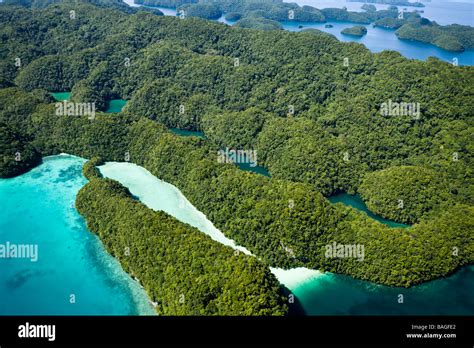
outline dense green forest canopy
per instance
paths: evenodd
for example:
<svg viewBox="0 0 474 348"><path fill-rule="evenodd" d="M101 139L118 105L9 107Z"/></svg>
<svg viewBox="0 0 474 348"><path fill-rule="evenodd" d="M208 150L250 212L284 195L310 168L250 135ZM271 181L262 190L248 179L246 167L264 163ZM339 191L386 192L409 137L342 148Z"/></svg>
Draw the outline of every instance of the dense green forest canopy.
<svg viewBox="0 0 474 348"><path fill-rule="evenodd" d="M249 28L261 30L282 30L283 28L281 24L277 21L272 20L263 18L243 18L239 20L235 23L236 28L237 27L245 28Z"/></svg>
<svg viewBox="0 0 474 348"><path fill-rule="evenodd" d="M91 158L99 154L105 160L123 161L127 153L132 161L145 167L158 177L179 187L189 200L228 236L247 248L267 265L286 267L302 266L351 275L359 278L390 285L410 285L448 274L461 265L472 262L473 251L472 230L474 223L472 206L455 203L451 206L431 211L418 224L408 229L391 229L350 208L340 205L334 206L308 184L268 178L260 175L244 172L229 164L219 164L210 143L204 139L176 136L154 121L141 117L113 116L100 113L93 121L85 117L51 116L55 110L52 105L39 104L35 112L24 120L25 129L30 128L35 136L31 144L44 155L65 152ZM361 262L354 259L329 259L324 256L325 246L334 242L345 244L361 244L365 246L365 261ZM114 240L102 223L99 227L89 226L92 230L98 232L106 245ZM108 224L109 219L105 211L95 215L98 209L84 215ZM90 164L84 168L89 180L98 174ZM125 219L131 210L128 205L120 210L119 219ZM106 193L88 198L94 203ZM11 95L13 91L7 89L1 92ZM459 253L453 254L453 248L458 248ZM15 105L15 100L10 100L8 105ZM121 225L116 219L113 226ZM128 234L136 229L127 229ZM95 206L92 202L84 205Z"/></svg>
<svg viewBox="0 0 474 348"><path fill-rule="evenodd" d="M366 175L359 189L360 194L371 211L386 218L407 223L416 223L427 212L432 210L436 207L452 205L456 192L450 192L450 183L446 178L445 173L439 173L434 170L418 166L395 166L387 169L366 174Z"/></svg>
<svg viewBox="0 0 474 348"><path fill-rule="evenodd" d="M360 44L340 42L328 35L316 31L296 33L244 29L198 19L165 17L142 11L130 14L114 8L104 9L89 4L66 3L39 10L0 5L0 67L2 88L0 92L0 120L23 148L33 149L42 155L66 152L89 158L97 155L106 160L123 161L127 152L132 162L143 166L158 177L175 185L225 234L247 248L267 265L286 267L301 266L346 274L384 284L406 286L449 274L458 267L473 262L473 127L472 123L474 76L472 67L455 66L432 58L425 62L409 60L391 51L373 54ZM391 229L350 208L330 204L325 197L338 192L357 192L366 183L390 182L386 190L378 192L363 191L367 200L373 200L373 208L389 216L391 198L405 192L395 180L400 174L393 167L416 166L423 179L437 177L449 183L449 205L418 196L432 192L439 183L430 179L434 186L426 189L411 181L409 196L416 204L406 205L408 216L394 215L395 220L417 222L409 229ZM48 92L71 90L74 101L100 103L118 97L129 100L123 112L112 116L98 113L95 119L56 115ZM234 165L217 163L217 149L239 147L258 151L258 164L268 167L272 178L240 171ZM365 245L365 261L325 258L323 248L331 242ZM184 138L170 134L163 126L204 131L208 139ZM11 151L7 137L2 137L2 176L10 172ZM414 113L400 107L401 102L418 104L418 112ZM390 105L389 113L380 112L383 104ZM73 7L77 13L73 21L68 14Z"/></svg>
<svg viewBox="0 0 474 348"><path fill-rule="evenodd" d="M85 165L84 170L90 182L83 187L78 194L76 204L78 211L86 218L88 229L98 234L110 254L117 258L126 272L139 279L151 300L155 303L157 313L163 315L283 315L287 313L286 300L280 292L278 281L264 264L255 258L236 251L229 247L216 242L195 228L180 222L163 212L155 212L134 200L129 191L116 181L100 178L92 162Z"/></svg>
<svg viewBox="0 0 474 348"><path fill-rule="evenodd" d="M27 141L5 124L0 122L0 137L2 141L0 144L0 152L2 155L2 162L0 165L0 177L7 178L19 175L41 163L41 154Z"/></svg>
<svg viewBox="0 0 474 348"><path fill-rule="evenodd" d="M187 16L198 17L208 19L219 19L222 15L222 11L217 4L207 3L203 3L201 4L187 4L177 7L178 13L182 13Z"/></svg>
<svg viewBox="0 0 474 348"><path fill-rule="evenodd" d="M237 21L236 26L264 30L275 30L282 29L280 22L290 21L309 22L324 22L330 20L351 22L365 24L374 23L375 26L393 29L397 29L396 34L399 39L413 40L430 43L446 50L457 51L474 48L474 28L469 26L455 25L442 26L425 18L420 17L417 11L408 12L393 5L406 6L408 2L387 0L385 3L392 5L384 10L377 10L373 5L365 4L360 8L365 11L361 12L349 11L345 8L330 8L318 9L311 6L300 6L294 3L288 3L281 0L216 0L212 1L202 0L137 0L136 3L147 6L160 6L176 8L179 16L186 16L210 19L217 19L226 13L226 20ZM53 4L63 2L63 0L5 0L6 4L41 8ZM112 7L132 14L138 10L128 6L120 0L88 0L87 2L103 7ZM161 11L148 7L142 7L140 11L148 11L160 15ZM347 29L348 33L356 33L358 37L364 34L354 29ZM420 3L413 3L409 6L416 6Z"/></svg>
<svg viewBox="0 0 474 348"><path fill-rule="evenodd" d="M435 22L429 22L425 23L409 22L400 27L396 32L398 38L403 39L414 40L433 44L441 48L452 51L462 51L474 48L474 28L467 26L455 24L444 26L439 25Z"/></svg>
<svg viewBox="0 0 474 348"><path fill-rule="evenodd" d="M1 4L8 5L37 8L44 8L50 5L59 4L65 1L62 0L3 0ZM118 9L124 12L131 13L135 13L136 9L131 7L127 4L121 0L87 0L87 2L96 6L106 8L113 8ZM143 10L152 12L159 15L162 15L162 12L157 9L152 9L148 8Z"/></svg>

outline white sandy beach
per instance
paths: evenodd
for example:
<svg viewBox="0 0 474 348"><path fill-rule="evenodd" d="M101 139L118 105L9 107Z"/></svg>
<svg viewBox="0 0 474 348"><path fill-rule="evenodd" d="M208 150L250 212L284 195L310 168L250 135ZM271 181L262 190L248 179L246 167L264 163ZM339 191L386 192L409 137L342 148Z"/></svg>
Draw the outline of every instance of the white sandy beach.
<svg viewBox="0 0 474 348"><path fill-rule="evenodd" d="M209 221L206 216L192 205L181 192L178 188L157 178L146 169L132 163L122 162L108 162L103 165L98 167L103 176L109 178L119 181L123 185L127 187L133 195L137 197L141 202L151 209L163 211L183 222L195 227L205 234L209 235L212 239L242 252L248 255L252 255L251 252L244 247L238 245L232 240L228 238ZM301 267L288 270L277 268L269 268L279 281L279 282L291 290L314 278L324 275L322 272Z"/></svg>

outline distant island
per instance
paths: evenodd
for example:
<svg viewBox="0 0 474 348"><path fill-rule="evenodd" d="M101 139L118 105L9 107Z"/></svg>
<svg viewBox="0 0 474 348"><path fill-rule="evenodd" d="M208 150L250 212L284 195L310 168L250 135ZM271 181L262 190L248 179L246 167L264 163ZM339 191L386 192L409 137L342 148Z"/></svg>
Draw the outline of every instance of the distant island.
<svg viewBox="0 0 474 348"><path fill-rule="evenodd" d="M187 16L204 18L207 19L217 19L221 17L223 13L219 6L216 4L210 3L206 3L194 4L190 3L178 7L179 12L183 11Z"/></svg>
<svg viewBox="0 0 474 348"><path fill-rule="evenodd" d="M283 315L287 308L279 285L267 267L288 268L302 267L336 273L391 286L407 287L448 275L474 260L473 244L474 208L471 203L470 147L472 130L469 86L473 85L472 67L457 66L438 60L412 61L391 50L375 54L361 45L344 43L327 34L314 31L295 33L278 30L250 30L192 18L185 20L132 9L103 8L83 2L68 1L38 9L1 5L4 52L0 66L0 177L13 177L34 167L43 156L66 153L86 158L100 157L104 161L124 161L124 157L178 188L223 234L251 252L255 258L238 255L169 216L147 210L116 182L95 176L94 162L84 169L89 183L81 192L75 204L89 226L128 273L140 279L160 315L228 314ZM217 148L258 150L258 164L268 169L271 177L250 173L216 158ZM373 211L396 222L414 224L408 228L391 228L350 207L333 203L327 198L340 192L359 193ZM98 110L93 121L81 113L57 114L49 93L71 91L72 103L97 103ZM326 251L333 243L365 246L365 262L349 257L328 257ZM99 106L112 99L129 100L123 111L113 115L100 112ZM169 128L203 132L207 138L185 137L170 133ZM416 116L399 106L413 102L421 105ZM25 52L25 63L19 70L14 64L18 52ZM131 259L120 253L129 242L134 247ZM80 15L72 26L67 15L74 9ZM58 55L57 42L69 41ZM94 27L94 34L84 40L84 33ZM380 109L386 104L392 105L386 113ZM178 301L181 294L187 299L184 304Z"/></svg>
<svg viewBox="0 0 474 348"><path fill-rule="evenodd" d="M215 19L219 13L224 14L226 19L232 21L238 20L242 18L263 18L281 22L286 21L311 22L325 22L329 20L348 21L356 23L367 24L371 23L381 18L388 17L396 18L399 10L395 7L391 7L386 10L361 12L349 11L345 8L330 8L320 9L310 6L300 6L294 3L287 3L282 1L268 0L253 1L245 0L241 1L235 0L216 0L211 3L194 0L135 0L136 4L148 6L155 6L176 8L179 14L181 12L186 16L200 17L206 19Z"/></svg>
<svg viewBox="0 0 474 348"><path fill-rule="evenodd" d="M474 47L474 28L469 26L455 25L442 26L438 24L420 16L419 11L401 12L396 6L424 7L423 3L398 0L368 0L361 8L365 11L359 12L349 11L345 8L328 8L320 9L310 6L300 6L294 3L290 3L274 0L262 0L257 2L249 0L216 0L211 3L194 0L135 0L135 3L147 6L159 6L176 8L178 15L208 19L216 19L224 15L226 20L235 22L238 27L266 30L282 30L281 23L291 21L302 22L323 23L329 21L345 21L360 24L372 24L376 27L397 30L395 33L399 39L418 41L432 44L446 50L460 52ZM354 30L344 30L343 34L362 37L367 32ZM386 4L390 5L386 10L377 10L373 4ZM347 0L352 3L356 0ZM94 0L100 2L105 0ZM14 3L14 0L7 0Z"/></svg>
<svg viewBox="0 0 474 348"><path fill-rule="evenodd" d="M345 0L348 2L360 2L381 4L399 6L423 7L425 7L424 3L418 2L413 2L402 0L363 0L365 1L359 0Z"/></svg>
<svg viewBox="0 0 474 348"><path fill-rule="evenodd" d="M243 18L235 23L235 26L245 28L250 28L264 30L283 30L283 28L281 24L277 21L272 20L263 18Z"/></svg>
<svg viewBox="0 0 474 348"><path fill-rule="evenodd" d="M407 23L400 27L395 33L399 39L411 40L424 42L432 44L443 49L451 51L462 52L466 49L470 49L474 48L474 28L467 26L455 24L444 26L439 25L435 22L428 22L430 23L425 24L421 23Z"/></svg>
<svg viewBox="0 0 474 348"><path fill-rule="evenodd" d="M343 29L341 32L342 34L347 35L361 37L367 34L367 28L363 26L354 26L352 27Z"/></svg>

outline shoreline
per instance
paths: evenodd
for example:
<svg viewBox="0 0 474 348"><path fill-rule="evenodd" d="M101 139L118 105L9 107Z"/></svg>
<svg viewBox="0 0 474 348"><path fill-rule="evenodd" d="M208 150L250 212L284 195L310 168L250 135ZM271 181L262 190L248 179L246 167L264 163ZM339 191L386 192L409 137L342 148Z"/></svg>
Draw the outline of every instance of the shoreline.
<svg viewBox="0 0 474 348"><path fill-rule="evenodd" d="M246 255L255 256L247 249L239 245L233 240L228 238L218 229L213 224L205 215L191 204L180 190L173 185L161 180L144 168L135 164L127 162L105 162L105 164L98 166L99 172L105 177L119 181L123 186L127 187L134 196L142 203L152 210L159 210L163 211L184 223L188 223L210 237L215 241L233 248L234 250L245 253ZM317 277L324 275L321 271L300 267L285 270L280 268L269 267L270 271L274 274L280 284L290 289L292 289ZM132 173L128 168L132 168L136 172ZM161 192L164 190L169 190L169 192ZM166 200L166 204L162 203Z"/></svg>
<svg viewBox="0 0 474 348"><path fill-rule="evenodd" d="M165 212L181 222L186 223L196 228L218 242L251 256L255 256L244 247L240 246L233 240L228 238L207 219L206 215L193 206L178 188L171 184L156 177L145 168L130 162L106 162L102 165L97 167L103 176L118 181L124 186L142 203L152 210L160 210ZM390 286L355 278L349 275L329 272L323 272L319 270L302 267L298 267L286 269L268 266L270 270L276 277L280 284L291 290L304 286L317 279L334 275L346 276L356 281L362 281L375 286L379 286L394 289L409 289L426 284L440 279L444 279L456 273L461 269L468 265L464 265L454 270L445 276L435 278L422 283L415 284L409 287L397 286ZM132 173L124 167L132 167L137 173ZM170 192L162 192L163 189L171 191L174 195L169 195ZM176 201L169 204L170 199L175 199ZM166 199L166 204L162 203ZM210 227L210 231L205 229Z"/></svg>
<svg viewBox="0 0 474 348"><path fill-rule="evenodd" d="M473 66L474 62L472 56L474 53L474 48L467 48L463 51L453 51L444 49L432 43L415 40L409 40L399 39L395 34L395 30L385 28L375 27L373 22L367 24L363 24L356 22L350 22L343 20L327 20L323 22L277 21L283 26L283 30L290 32L300 32L305 29L315 29L334 36L338 41L343 43L350 42L360 43L373 54L380 53L384 51L393 51L398 52L403 58L425 61L432 56L444 62L452 64L454 58L458 59L463 55L463 62L458 62L459 66ZM324 28L324 24L337 24L339 23L346 24L351 26L358 25L370 26L370 30L374 30L379 29L389 31L396 38L395 42L401 42L402 46L405 43L414 47L400 47L394 44L393 47L378 47L377 42L373 42L377 45L367 45L367 42L361 42L360 40L366 39L367 34L362 37L351 37L346 35L344 40ZM133 8L141 7L161 10L164 16L176 16L177 8L136 4L135 5L134 0L123 0L126 4ZM236 22L225 20L225 13L219 18L211 21L228 25L233 26ZM415 54L411 55L407 53L411 51L416 54L418 50L424 50L423 45L430 51L428 55L422 57ZM291 30L300 27L299 30ZM354 11L362 13L365 11ZM316 28L318 25L323 27ZM462 26L467 24L458 24Z"/></svg>
<svg viewBox="0 0 474 348"><path fill-rule="evenodd" d="M215 241L230 247L237 251L242 252L250 256L255 256L247 249L239 245L233 240L228 238L207 219L206 215L193 206L179 189L173 185L156 177L145 168L130 162L107 162L97 167L103 176L118 181L124 186L145 205L150 209L163 211L181 222L186 223L196 228L211 238ZM452 271L445 275L420 283L408 287L398 286L391 286L372 282L355 278L349 275L329 272L323 272L319 270L302 267L298 267L287 269L269 266L270 271L274 274L280 284L292 290L308 283L318 278L328 275L336 275L347 276L354 280L366 282L375 286L380 286L395 289L409 289L427 284L433 281L449 278L465 267L474 266L474 264L466 264ZM162 205L153 199L152 195L163 188L168 189L172 191L180 201L181 209L190 207L192 212L201 224L191 221L181 220L179 216L175 216L169 209L163 210ZM118 179L106 175L100 170L108 164L117 174L122 175L126 172L120 166L133 166L143 177L151 181L153 189L148 185L143 185L143 190L138 193L134 190L130 190L129 184L135 184L140 181L135 178L129 183L124 182ZM42 161L47 161L62 157L66 157L80 159L85 163L88 159L78 156L66 153L61 153L54 155L50 155L42 157ZM161 188L153 187L153 184L159 184ZM204 231L200 228L207 228L210 230ZM137 281L130 275L129 275L132 280ZM353 209L360 210L354 206ZM18 175L20 176L28 172ZM138 184L135 189L140 186Z"/></svg>
<svg viewBox="0 0 474 348"><path fill-rule="evenodd" d="M274 274L279 283L291 291L296 296L312 289L318 289L328 281L338 283L342 280L342 285L348 281L356 281L353 291L360 292L361 284L365 283L364 287L375 289L379 288L380 292L378 296L385 296L384 293L390 293L394 291L398 291L402 292L407 291L423 292L426 286L428 289L433 283L440 281L444 283L438 283L441 289L450 284L455 279L451 277L466 269L472 269L474 264L468 264L462 266L445 276L436 278L429 281L411 286L407 288L403 287L393 287L362 280L354 278L350 276L336 273L324 272L303 267L298 267L286 270L281 268L269 267L270 271ZM144 298L134 297L139 294L133 290L134 286L130 289L136 304L137 313L132 315L140 316L145 315L158 315L154 309L155 305L151 300L145 289L141 286L141 282L135 276L124 271L119 261L105 250L102 244L103 251L117 262L119 268L133 283L143 291ZM61 153L57 155L44 156L43 160L47 161L64 158L74 158L86 161L84 158L66 153ZM144 168L135 165L143 175L147 173L148 179L152 179L158 181L163 185L171 187L175 191L180 192L176 187L155 177ZM204 214L196 209L188 202L189 206L195 209L200 219L204 219L208 221ZM319 291L311 295L310 293L309 299L327 295L323 293L318 295ZM144 300L150 311L143 311L144 307L138 305L143 302L139 300ZM149 186L140 181L140 184L144 185L148 191ZM116 162L129 165L132 163L124 162ZM346 280L342 278L339 281L338 276L343 276ZM309 300L305 295L305 303ZM234 248L239 245L234 245Z"/></svg>
<svg viewBox="0 0 474 348"><path fill-rule="evenodd" d="M4 258L5 275L1 281L0 296L11 303L0 308L2 315L75 315L141 316L156 315L146 293L130 276L115 257L108 252L98 236L87 229L86 222L76 209L74 204L77 193L87 182L81 170L87 159L61 152L61 154L42 157L42 162L24 174L8 179L0 179L0 197L7 198L0 219L6 228L4 238L32 243L38 246L39 260L25 270L21 262L11 264ZM78 301L76 306L70 306L68 301L61 300L61 295L74 293ZM27 214L29 218L20 220L12 219L20 211ZM46 295L55 297L50 300L44 300ZM30 303L28 308L21 303ZM25 290L30 293L25 297ZM55 270L51 274L51 266Z"/></svg>

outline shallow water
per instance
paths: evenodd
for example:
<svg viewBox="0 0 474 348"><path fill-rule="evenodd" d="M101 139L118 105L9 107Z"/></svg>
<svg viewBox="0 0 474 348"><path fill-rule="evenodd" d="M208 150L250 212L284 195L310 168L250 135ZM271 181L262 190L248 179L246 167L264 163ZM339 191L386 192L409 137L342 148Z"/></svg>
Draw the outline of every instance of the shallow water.
<svg viewBox="0 0 474 348"><path fill-rule="evenodd" d="M28 259L0 258L0 315L34 315L118 315L153 314L152 309L144 292L121 268L118 262L106 252L98 238L87 230L82 218L73 207L77 191L87 182L80 172L85 159L64 155L45 158L42 165L19 177L0 180L0 199L2 206L0 213L0 244L12 243L38 245L38 262L32 262ZM462 269L448 278L437 280L407 289L389 287L357 280L346 276L302 268L287 270L272 268L279 281L292 291L308 315L367 315L371 314L390 315L474 315L474 265ZM135 196L152 209L164 211L182 221L196 227L216 240L250 255L249 251L227 238L172 185L159 180L143 168L130 163L107 163L99 169L106 176L116 179L129 188ZM75 294L75 304L69 303L71 294ZM404 296L404 304L398 303L400 293Z"/></svg>
<svg viewBox="0 0 474 348"><path fill-rule="evenodd" d="M177 135L184 136L194 136L200 138L206 138L204 133L199 131L194 131L186 130L175 128L169 128L169 130L173 133Z"/></svg>
<svg viewBox="0 0 474 348"><path fill-rule="evenodd" d="M121 112L125 105L126 105L127 101L122 99L114 99L106 101L106 108L105 113L116 113ZM71 92L53 92L51 94L56 101L68 101L70 100Z"/></svg>
<svg viewBox="0 0 474 348"><path fill-rule="evenodd" d="M271 176L268 170L264 167L256 165L252 165L249 163L236 163L234 164L242 170L251 172L263 175L269 177ZM204 133L199 131L195 131L183 130L175 128L170 128L169 130L173 133L180 136L193 136L205 139L206 137Z"/></svg>
<svg viewBox="0 0 474 348"><path fill-rule="evenodd" d="M234 241L229 239L208 220L203 213L196 209L176 187L157 178L144 168L132 163L116 162L108 162L98 168L103 176L119 181L123 185L127 187L134 196L138 198L141 202L151 209L163 211L181 221L199 229L216 241L248 254L251 254L246 248L238 246Z"/></svg>
<svg viewBox="0 0 474 348"><path fill-rule="evenodd" d="M68 101L70 98L71 92L53 92L55 93L51 93L51 94L56 101Z"/></svg>
<svg viewBox="0 0 474 348"><path fill-rule="evenodd" d="M85 223L74 207L75 198L78 191L87 181L82 175L82 166L85 160L78 157L63 155L44 158L44 163L25 174L11 179L0 179L0 244L19 244L38 245L38 260L34 262L25 258L0 258L0 315L134 315L154 313L143 290L122 269L119 263L108 254L98 238L87 230ZM70 303L71 295L75 295L75 303Z"/></svg>

